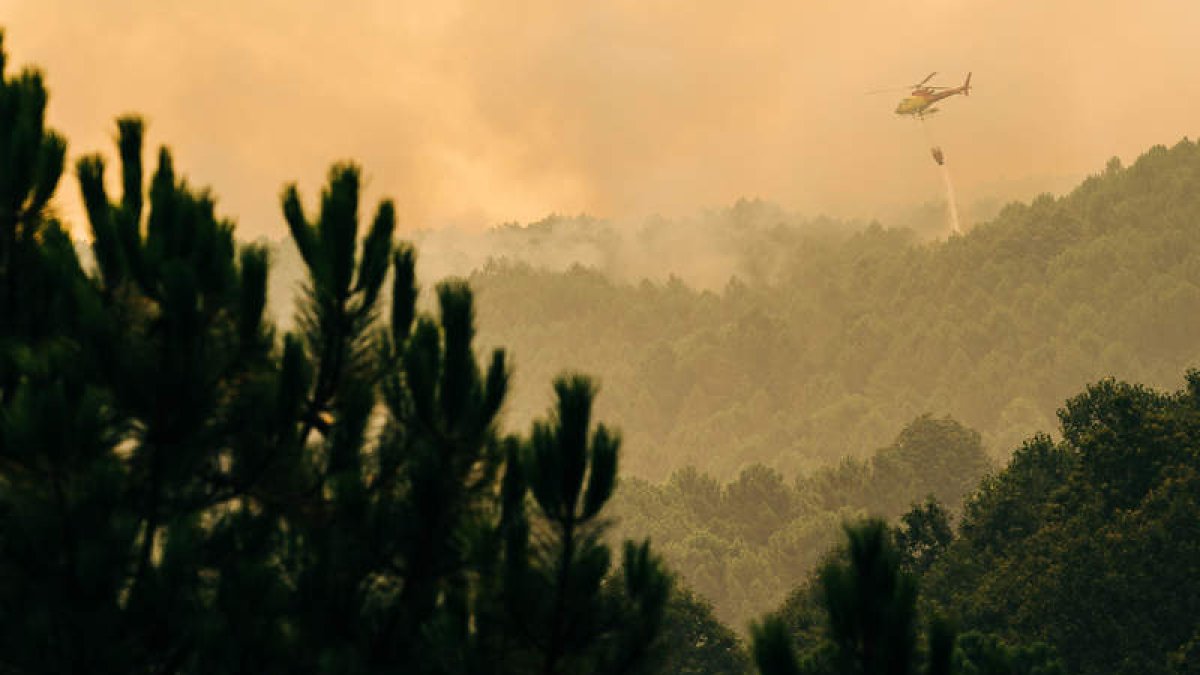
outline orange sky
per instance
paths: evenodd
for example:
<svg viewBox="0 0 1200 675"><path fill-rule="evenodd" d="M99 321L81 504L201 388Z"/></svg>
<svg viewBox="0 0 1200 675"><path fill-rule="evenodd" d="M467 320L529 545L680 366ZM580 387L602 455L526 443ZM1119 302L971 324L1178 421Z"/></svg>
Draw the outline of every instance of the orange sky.
<svg viewBox="0 0 1200 675"><path fill-rule="evenodd" d="M939 199L942 187L919 126L893 116L894 97L863 95L866 90L912 82L937 69L939 84L957 84L968 69L975 73L971 98L950 100L929 130L944 149L964 203L1016 184L1055 186L1100 167L1113 154L1128 160L1154 143L1170 144L1200 132L1199 3L1194 0L770 0L446 1L411 3L388 0L0 0L0 15L12 64L42 66L51 88L51 123L68 136L72 156L101 149L112 157L113 117L132 110L148 117L152 144L168 143L193 183L210 185L245 237L283 235L277 197L283 183L296 180L312 199L330 161L352 157L364 165L372 198L384 193L397 199L403 229L534 220L552 212L622 217L682 213L758 196L801 211L864 215L881 205ZM60 189L60 206L69 217L78 207L73 177Z"/></svg>

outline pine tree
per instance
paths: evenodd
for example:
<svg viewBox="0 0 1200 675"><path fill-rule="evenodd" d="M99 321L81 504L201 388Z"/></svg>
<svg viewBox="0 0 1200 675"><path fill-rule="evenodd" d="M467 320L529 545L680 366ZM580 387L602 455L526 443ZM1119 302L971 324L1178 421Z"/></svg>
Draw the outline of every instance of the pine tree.
<svg viewBox="0 0 1200 675"><path fill-rule="evenodd" d="M11 402L18 383L18 345L27 342L39 342L52 336L57 321L71 314L71 299L56 283L56 273L77 264L67 236L49 210L49 202L57 187L64 168L66 142L59 134L45 127L46 92L40 72L28 68L12 78L5 72L7 62L0 30L0 319L0 401Z"/></svg>
<svg viewBox="0 0 1200 675"><path fill-rule="evenodd" d="M849 675L904 675L920 672L917 644L916 580L902 569L903 557L893 544L891 532L882 520L868 520L860 524L846 527L847 542L838 559L832 559L819 570L818 577L822 601L828 620L828 643L808 646L803 660L796 654L787 626L780 617L768 617L764 622L753 627L753 646L756 663L764 675L833 672ZM949 624L936 620L930 624L924 671L930 675L952 673L955 635Z"/></svg>
<svg viewBox="0 0 1200 675"><path fill-rule="evenodd" d="M526 606L518 619L522 632L532 637L532 666L545 675L560 673L633 673L653 665L656 639L671 584L658 559L650 553L649 543L625 542L619 575L610 576L611 551L602 539L607 523L601 514L616 485L619 436L602 424L591 430L592 408L596 391L591 381L581 376L565 376L555 381L557 403L548 420L535 423L523 454L522 468L537 508L529 517L530 544L527 562L517 555L516 562L524 567L513 574Z"/></svg>
<svg viewBox="0 0 1200 675"><path fill-rule="evenodd" d="M0 618L6 626L3 656L14 667L39 671L177 670L196 652L206 621L203 599L229 551L216 546L237 494L233 488L239 468L259 447L249 430L268 431L269 425L245 425L238 411L272 409L269 363L270 331L262 325L266 274L265 251L234 246L231 223L215 217L212 198L175 179L169 153L162 151L144 215L141 158L142 123L132 116L118 121L118 142L123 168L123 199L111 204L105 194L103 158L92 155L79 160L77 170L95 243L98 277L85 276L68 237L45 213L61 168L64 142L42 129L46 98L37 75L27 72L14 82L5 80L0 136L10 139L3 182L6 191L1 282L4 289L3 408L0 425L3 480L0 547L5 583L0 591Z"/></svg>
<svg viewBox="0 0 1200 675"><path fill-rule="evenodd" d="M296 331L279 338L263 317L269 256L263 247L237 245L232 221L217 216L214 197L177 177L171 154L163 148L147 188L142 166L143 122L132 115L117 120L121 197L108 197L103 156L86 155L75 165L93 241L95 271L85 274L69 238L49 215L48 204L62 169L65 142L43 127L46 97L38 75L28 72L0 88L0 482L0 669L6 672L236 672L413 673L636 672L651 665L670 581L647 544L625 544L622 566L612 569L602 513L616 482L618 436L601 425L589 436L593 388L584 377L561 380L557 413L525 439L500 434L498 421L510 374L503 350L475 360L473 295L464 282L437 285L437 317L419 313L413 248L392 243L396 217L391 202L381 202L364 237L359 237L360 170L351 163L333 165L315 219L306 214L294 185L283 191L282 212L309 273ZM390 306L381 298L391 272Z"/></svg>

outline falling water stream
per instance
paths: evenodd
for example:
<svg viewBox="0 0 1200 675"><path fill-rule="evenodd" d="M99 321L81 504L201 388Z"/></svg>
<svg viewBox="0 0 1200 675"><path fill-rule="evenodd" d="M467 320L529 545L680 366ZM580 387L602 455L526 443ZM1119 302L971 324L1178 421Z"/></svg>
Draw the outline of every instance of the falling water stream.
<svg viewBox="0 0 1200 675"><path fill-rule="evenodd" d="M961 234L956 195L950 173L945 161L944 154L934 141L928 128L922 118L921 126L924 133L934 155L935 162L938 166L945 186L948 215L952 234Z"/></svg>
<svg viewBox="0 0 1200 675"><path fill-rule="evenodd" d="M954 188L948 167L943 162L939 167L945 187L951 228L953 234L961 234L957 204Z"/></svg>

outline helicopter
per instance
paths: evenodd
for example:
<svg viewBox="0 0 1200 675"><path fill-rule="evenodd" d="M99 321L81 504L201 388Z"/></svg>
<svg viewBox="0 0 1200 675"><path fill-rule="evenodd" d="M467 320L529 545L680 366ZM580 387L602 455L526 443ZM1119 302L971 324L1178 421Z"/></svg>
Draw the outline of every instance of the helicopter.
<svg viewBox="0 0 1200 675"><path fill-rule="evenodd" d="M911 89L910 95L902 99L895 110L895 114L912 116L920 119L938 112L939 108L933 107L937 102L958 94L969 95L970 89L971 72L968 73L962 85L957 87L948 87L930 86L926 84L937 74L936 70L920 82L904 89ZM896 90L881 90L873 93Z"/></svg>

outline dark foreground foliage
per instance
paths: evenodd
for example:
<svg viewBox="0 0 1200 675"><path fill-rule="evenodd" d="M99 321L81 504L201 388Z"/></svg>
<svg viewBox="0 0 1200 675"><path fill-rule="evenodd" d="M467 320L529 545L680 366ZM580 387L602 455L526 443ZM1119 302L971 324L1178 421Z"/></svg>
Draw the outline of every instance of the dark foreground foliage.
<svg viewBox="0 0 1200 675"><path fill-rule="evenodd" d="M1185 389L1171 394L1111 380L1100 381L1070 400L1060 412L1062 441L1039 435L1026 442L1006 468L987 477L967 501L956 529L951 527L948 512L933 498L913 507L889 533L878 522L850 530L849 542L792 594L781 610L755 629L755 655L764 673L811 672L865 673L904 672L867 664L877 650L897 650L894 664L909 650L921 660L920 644L904 646L896 635L909 635L914 616L923 617L933 631L942 616L964 632L955 640L950 672L1040 674L1075 673L1175 675L1195 672L1200 638L1200 398L1200 373L1191 371ZM931 665L936 636L931 632L927 649ZM919 583L919 597L905 589Z"/></svg>
<svg viewBox="0 0 1200 675"><path fill-rule="evenodd" d="M85 272L66 233L47 207L64 169L65 141L44 127L46 96L39 74L28 70L0 85L0 627L0 672L177 673L635 673L656 665L671 582L647 543L628 542L615 554L603 537L618 466L619 435L591 418L596 388L581 375L555 381L555 406L525 437L503 436L496 425L511 374L503 351L475 358L473 293L460 281L437 286L437 315L417 313L413 250L393 244L394 208L380 203L359 242L359 170L353 164L334 165L317 207L307 214L295 186L285 189L281 208L308 273L296 331L280 337L265 318L268 252L234 242L232 222L217 216L211 194L187 185L164 148L147 183L142 162L143 123L133 116L118 120L121 198L107 195L104 157L88 155L75 164L94 243L95 272ZM390 274L390 307L379 299Z"/></svg>
<svg viewBox="0 0 1200 675"><path fill-rule="evenodd" d="M987 674L1002 675L1061 675L1065 672L1051 649L1044 646L1012 648L991 636L972 632L958 636L953 625L935 615L922 621L918 604L918 577L904 568L912 552L896 544L894 534L882 520L869 520L846 528L846 541L808 582L794 593L782 610L754 627L754 658L762 675L914 675Z"/></svg>
<svg viewBox="0 0 1200 675"><path fill-rule="evenodd" d="M984 481L976 495L968 501L957 536L926 574L929 604L966 625L1013 641L1046 643L1055 647L1072 673L1155 673L1194 672L1200 635L1200 372L1188 373L1186 389L1170 394L1111 380L1101 381L1072 399L1060 413L1062 441L1040 436L1028 441L1005 470Z"/></svg>

